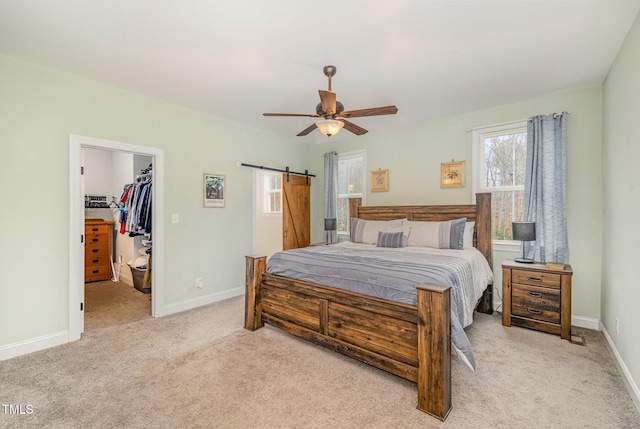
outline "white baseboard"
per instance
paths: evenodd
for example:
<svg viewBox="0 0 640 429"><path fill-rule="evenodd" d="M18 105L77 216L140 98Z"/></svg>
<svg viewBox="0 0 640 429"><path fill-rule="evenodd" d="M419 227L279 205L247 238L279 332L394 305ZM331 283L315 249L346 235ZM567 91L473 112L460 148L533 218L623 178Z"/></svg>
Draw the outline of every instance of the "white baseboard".
<svg viewBox="0 0 640 429"><path fill-rule="evenodd" d="M606 340L618 368L622 375L623 380L639 413L640 411L640 389L630 373L610 336L602 323L600 323L600 329L604 334Z"/></svg>
<svg viewBox="0 0 640 429"><path fill-rule="evenodd" d="M59 332L50 334L10 344L4 346L0 346L0 361L46 349L64 344L69 342L69 331L61 331Z"/></svg>
<svg viewBox="0 0 640 429"><path fill-rule="evenodd" d="M581 316L572 315L572 326L574 326L594 330L600 330L600 323L599 319L595 319Z"/></svg>
<svg viewBox="0 0 640 429"><path fill-rule="evenodd" d="M245 294L245 286L239 287L212 294L181 302L163 306L160 313L155 316L160 317L188 310L238 296Z"/></svg>

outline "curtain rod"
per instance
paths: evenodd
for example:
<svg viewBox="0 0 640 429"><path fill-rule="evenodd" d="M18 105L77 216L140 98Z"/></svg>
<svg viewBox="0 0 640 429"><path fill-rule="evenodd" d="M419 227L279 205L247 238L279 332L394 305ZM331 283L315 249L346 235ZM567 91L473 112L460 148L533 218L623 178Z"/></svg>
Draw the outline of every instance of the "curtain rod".
<svg viewBox="0 0 640 429"><path fill-rule="evenodd" d="M286 169L285 170L268 167L260 166L244 163L240 163L239 166L266 170L285 173L288 175L291 174L302 176L311 177L317 177L313 174L309 174L307 169L304 173L291 171L288 166L284 168Z"/></svg>
<svg viewBox="0 0 640 429"><path fill-rule="evenodd" d="M530 118L527 119L523 119L505 122L497 124L476 127L464 130L467 132L471 132L479 129L495 127L512 124L512 123L523 122L529 120ZM553 113L554 116L559 115L563 113L565 113L569 115L572 113L568 111L562 111L564 112L557 113Z"/></svg>

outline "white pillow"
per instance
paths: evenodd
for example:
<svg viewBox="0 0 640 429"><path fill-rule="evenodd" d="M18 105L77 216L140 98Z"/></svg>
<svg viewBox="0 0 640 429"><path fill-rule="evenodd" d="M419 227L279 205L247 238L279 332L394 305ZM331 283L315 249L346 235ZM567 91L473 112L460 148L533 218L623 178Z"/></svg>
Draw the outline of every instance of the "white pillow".
<svg viewBox="0 0 640 429"><path fill-rule="evenodd" d="M461 218L448 221L435 222L429 221L406 221L405 224L411 227L409 236L407 246L425 247L462 250L464 243L464 232L466 224L466 218Z"/></svg>
<svg viewBox="0 0 640 429"><path fill-rule="evenodd" d="M439 248L439 238L440 224L439 222L417 221L408 221L404 223L411 227L408 239L407 246L409 246Z"/></svg>
<svg viewBox="0 0 640 429"><path fill-rule="evenodd" d="M473 247L473 236L474 232L475 222L471 221L473 222L466 222L465 226L463 242L463 248L469 248Z"/></svg>
<svg viewBox="0 0 640 429"><path fill-rule="evenodd" d="M385 232L388 227L401 226L404 219L400 219L387 221L375 221L352 218L350 236L352 242L370 244L377 244L378 238L378 233L381 231Z"/></svg>

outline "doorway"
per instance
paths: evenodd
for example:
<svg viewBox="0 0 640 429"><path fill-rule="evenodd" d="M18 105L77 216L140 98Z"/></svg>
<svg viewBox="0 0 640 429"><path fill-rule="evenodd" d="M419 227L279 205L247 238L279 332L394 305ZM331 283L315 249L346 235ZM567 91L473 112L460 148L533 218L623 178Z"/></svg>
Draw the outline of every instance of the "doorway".
<svg viewBox="0 0 640 429"><path fill-rule="evenodd" d="M152 178L153 157L125 152L82 147L82 152L85 204L85 241L84 276L85 280L84 313L85 331L144 320L151 317L151 293L149 255L152 250L151 231L131 232L145 226L151 213L148 195L153 183ZM135 202L140 208L139 215L133 206ZM120 202L123 196L128 204ZM128 206L126 213L122 209ZM148 284L144 285L145 277ZM129 215L125 220L125 213Z"/></svg>
<svg viewBox="0 0 640 429"><path fill-rule="evenodd" d="M164 154L162 149L135 145L126 143L75 135L70 135L70 275L69 298L69 342L79 339L84 331L85 290L84 281L84 228L85 214L84 199L85 193L83 175L83 149L96 149L151 157L153 165L153 220L152 225L153 251L151 255L151 282L153 289L151 296L151 314L153 318L163 315L162 299L164 278L163 257L164 232L162 227L163 223L164 199Z"/></svg>

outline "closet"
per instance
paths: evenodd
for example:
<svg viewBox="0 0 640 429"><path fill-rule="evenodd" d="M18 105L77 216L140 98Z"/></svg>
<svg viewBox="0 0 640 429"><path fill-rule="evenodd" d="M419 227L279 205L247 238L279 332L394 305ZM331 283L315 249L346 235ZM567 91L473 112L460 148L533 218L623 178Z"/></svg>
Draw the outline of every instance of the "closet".
<svg viewBox="0 0 640 429"><path fill-rule="evenodd" d="M138 276L142 281L145 275L151 273L147 268L151 246L152 168L153 157L114 151L89 148L83 148L82 155L84 169L85 219L85 281L109 280L116 281L135 287L134 277ZM139 291L151 293L150 274L146 286L140 283ZM88 276L98 269L100 277ZM123 202L123 196L129 187L130 193ZM100 253L101 258L90 258L95 253ZM104 268L108 260L108 269ZM139 263L144 258L145 264ZM100 248L97 252L93 248Z"/></svg>

